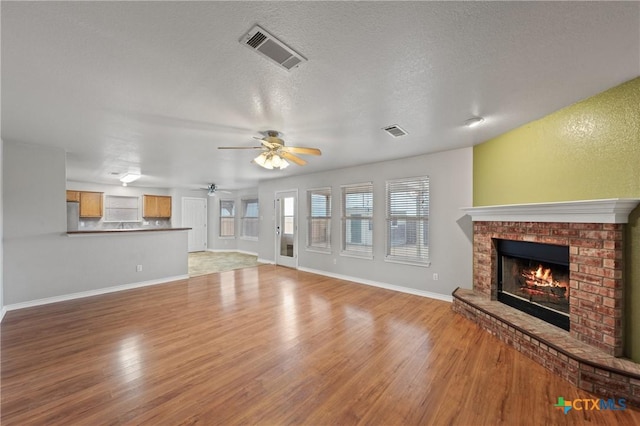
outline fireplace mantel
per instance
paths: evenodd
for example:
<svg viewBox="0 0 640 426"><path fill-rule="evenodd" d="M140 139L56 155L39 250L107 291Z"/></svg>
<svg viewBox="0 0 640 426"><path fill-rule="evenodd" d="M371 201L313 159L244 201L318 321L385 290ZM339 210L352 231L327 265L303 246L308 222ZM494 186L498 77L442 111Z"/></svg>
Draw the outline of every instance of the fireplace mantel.
<svg viewBox="0 0 640 426"><path fill-rule="evenodd" d="M639 205L640 199L614 198L610 199L587 200L560 202L521 204L486 206L461 208L465 212L472 217L472 221L533 222L556 222L579 223L628 223L629 214Z"/></svg>

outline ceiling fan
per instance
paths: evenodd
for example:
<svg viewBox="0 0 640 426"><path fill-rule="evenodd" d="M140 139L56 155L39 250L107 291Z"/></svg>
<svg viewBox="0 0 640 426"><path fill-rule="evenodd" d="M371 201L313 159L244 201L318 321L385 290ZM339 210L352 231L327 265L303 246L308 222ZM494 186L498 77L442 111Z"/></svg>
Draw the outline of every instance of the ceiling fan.
<svg viewBox="0 0 640 426"><path fill-rule="evenodd" d="M209 191L208 192L208 196L215 196L216 193L223 193L230 194L231 192L229 191L220 189L217 185L212 183L205 187L200 188L200 189Z"/></svg>
<svg viewBox="0 0 640 426"><path fill-rule="evenodd" d="M261 146L247 147L218 147L218 149L259 149L263 151L252 161L267 169L284 169L289 165L289 161L301 166L305 165L307 161L293 154L314 155L321 155L321 151L316 148L285 146L284 140L280 136L280 132L273 130L266 131L266 136L261 138L255 136L254 138L261 141Z"/></svg>

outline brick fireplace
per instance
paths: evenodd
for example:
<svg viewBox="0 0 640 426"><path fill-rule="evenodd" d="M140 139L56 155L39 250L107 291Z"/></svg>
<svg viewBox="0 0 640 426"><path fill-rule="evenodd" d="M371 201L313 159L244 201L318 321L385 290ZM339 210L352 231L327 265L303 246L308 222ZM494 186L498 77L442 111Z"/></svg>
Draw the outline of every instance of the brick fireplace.
<svg viewBox="0 0 640 426"><path fill-rule="evenodd" d="M640 405L640 365L620 358L623 354L624 260L624 231L628 216L640 200L620 199L482 207L464 209L474 220L473 253L474 271L473 290L455 290L453 307L455 311L475 321L483 328L581 388L607 396L618 396L622 393L636 406ZM500 278L498 274L500 258L497 246L504 240L568 247L569 253L569 284L566 290L569 299L568 332L497 301Z"/></svg>

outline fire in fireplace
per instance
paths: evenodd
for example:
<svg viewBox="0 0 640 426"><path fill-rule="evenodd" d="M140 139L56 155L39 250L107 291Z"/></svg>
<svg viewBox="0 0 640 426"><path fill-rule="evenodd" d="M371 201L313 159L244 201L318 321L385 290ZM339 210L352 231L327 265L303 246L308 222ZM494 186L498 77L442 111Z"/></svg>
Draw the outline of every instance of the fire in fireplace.
<svg viewBox="0 0 640 426"><path fill-rule="evenodd" d="M569 331L569 250L567 246L559 246L546 244L506 240L497 240L498 254L498 300L520 310Z"/></svg>

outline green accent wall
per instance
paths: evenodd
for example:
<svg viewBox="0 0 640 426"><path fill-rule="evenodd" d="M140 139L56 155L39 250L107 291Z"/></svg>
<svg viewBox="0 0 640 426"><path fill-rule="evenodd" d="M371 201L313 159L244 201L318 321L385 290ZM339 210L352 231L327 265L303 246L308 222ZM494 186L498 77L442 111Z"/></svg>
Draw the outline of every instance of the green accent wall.
<svg viewBox="0 0 640 426"><path fill-rule="evenodd" d="M508 132L474 147L473 196L475 206L615 198L640 198L640 77L632 80ZM640 363L640 207L631 213L626 235L625 299L625 355Z"/></svg>

